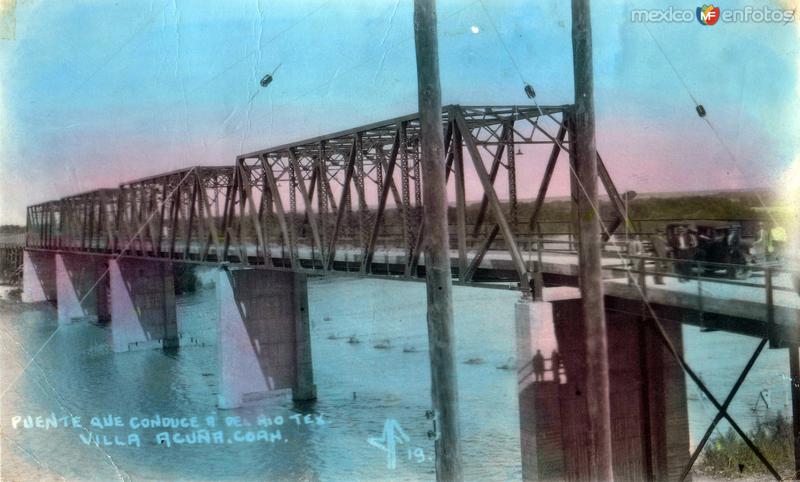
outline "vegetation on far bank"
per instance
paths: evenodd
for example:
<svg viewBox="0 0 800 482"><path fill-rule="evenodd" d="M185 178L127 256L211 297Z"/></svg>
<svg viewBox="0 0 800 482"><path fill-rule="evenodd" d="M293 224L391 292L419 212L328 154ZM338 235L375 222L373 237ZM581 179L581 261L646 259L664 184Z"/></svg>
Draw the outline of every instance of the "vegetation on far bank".
<svg viewBox="0 0 800 482"><path fill-rule="evenodd" d="M25 226L15 225L10 225L0 225L0 235L9 234L16 234L25 233Z"/></svg>
<svg viewBox="0 0 800 482"><path fill-rule="evenodd" d="M729 428L724 434L718 434L711 438L695 466L696 473L717 478L736 478L771 477L762 463L744 441L733 429ZM793 473L794 467L792 421L779 412L776 416L758 421L754 429L748 435L754 443L780 474L786 477Z"/></svg>

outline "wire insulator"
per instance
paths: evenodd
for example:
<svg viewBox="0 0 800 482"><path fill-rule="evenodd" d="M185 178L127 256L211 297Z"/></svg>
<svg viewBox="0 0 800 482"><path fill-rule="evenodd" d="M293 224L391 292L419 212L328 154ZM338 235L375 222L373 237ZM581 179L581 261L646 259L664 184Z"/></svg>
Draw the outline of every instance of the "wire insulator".
<svg viewBox="0 0 800 482"><path fill-rule="evenodd" d="M260 84L262 87L266 87L272 82L273 78L271 74L267 74L261 79Z"/></svg>
<svg viewBox="0 0 800 482"><path fill-rule="evenodd" d="M536 94L534 89L530 84L526 84L524 88L526 94L528 98L533 99L535 98Z"/></svg>
<svg viewBox="0 0 800 482"><path fill-rule="evenodd" d="M701 118L706 116L706 111L703 105L699 104L696 107L697 114L698 114Z"/></svg>

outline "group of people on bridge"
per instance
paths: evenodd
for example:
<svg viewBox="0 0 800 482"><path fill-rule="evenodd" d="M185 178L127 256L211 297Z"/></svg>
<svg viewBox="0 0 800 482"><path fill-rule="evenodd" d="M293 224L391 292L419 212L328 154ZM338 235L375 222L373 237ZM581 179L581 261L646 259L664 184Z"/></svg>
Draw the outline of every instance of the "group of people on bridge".
<svg viewBox="0 0 800 482"><path fill-rule="evenodd" d="M713 268L715 264L739 265L743 266L760 261L764 262L775 261L782 259L787 238L786 230L776 223L768 229L764 222L759 222L752 243L748 245L742 241L742 227L736 223L700 225L684 224L669 225L666 230L659 227L650 238L650 255L654 257L655 268L654 277L655 284L664 284L664 274L674 271L678 276L680 282L687 282L693 271L693 266L699 263L705 263L704 268ZM648 256L640 234L636 234L627 241L627 256ZM629 283L633 284L630 276Z"/></svg>

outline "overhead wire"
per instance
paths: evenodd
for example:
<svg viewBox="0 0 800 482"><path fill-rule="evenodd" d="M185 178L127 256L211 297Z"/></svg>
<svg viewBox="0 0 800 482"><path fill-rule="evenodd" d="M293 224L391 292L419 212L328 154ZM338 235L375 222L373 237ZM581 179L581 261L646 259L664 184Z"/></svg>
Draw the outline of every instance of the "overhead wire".
<svg viewBox="0 0 800 482"><path fill-rule="evenodd" d="M316 85L312 88L287 99L286 103L294 102L307 97L313 94L318 94L322 88L326 87L342 75L350 73L361 67L375 64L374 59L367 59L345 68L338 67L332 76L325 81ZM474 0L469 3L441 18L440 21L446 21L458 15L464 11L470 8L481 0ZM413 36L407 36L385 49L385 53L393 51L409 42L414 40Z"/></svg>
<svg viewBox="0 0 800 482"><path fill-rule="evenodd" d="M484 3L483 0L478 0L484 12L486 17L494 31L497 37L513 65L523 83L524 84L528 84L522 73L520 68L512 54L508 46L503 39L498 30L494 21Z"/></svg>
<svg viewBox="0 0 800 482"><path fill-rule="evenodd" d="M645 21L642 24L649 37L654 43L661 55L681 84L692 101L699 116L708 126L721 146L728 156L733 162L734 169L742 176L746 175L741 168L739 159L710 120L704 106L696 98L688 84L668 55L662 45L652 32ZM758 191L757 190L753 193L774 225L778 225L777 221ZM633 4L628 0L628 5L632 8Z"/></svg>

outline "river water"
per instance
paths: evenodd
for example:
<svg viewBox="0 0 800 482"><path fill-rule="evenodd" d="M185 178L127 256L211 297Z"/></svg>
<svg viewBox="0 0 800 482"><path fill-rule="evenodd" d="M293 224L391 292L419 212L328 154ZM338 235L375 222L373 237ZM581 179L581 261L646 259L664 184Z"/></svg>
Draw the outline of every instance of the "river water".
<svg viewBox="0 0 800 482"><path fill-rule="evenodd" d="M212 287L178 298L178 317L183 346L175 351L151 350L113 355L108 347L106 329L84 322L58 327L55 309L48 305L3 304L1 324L2 402L2 480L434 480L433 443L427 435L433 424L424 416L430 405L424 284L399 281L320 279L309 282L314 371L319 401L302 407L283 397L259 401L241 410L218 411L215 406L218 382L216 363L216 303ZM456 287L454 291L458 370L465 477L469 480L520 481L519 436L515 370L500 369L515 353L513 309L519 294L511 291ZM686 358L722 401L757 344L754 339L684 327ZM759 419L780 411L789 416L786 350L766 350L732 405L733 416L748 430ZM161 433L200 433L197 428L142 428L142 418L175 417L221 437L208 442L198 437L192 445ZM716 412L687 380L692 440L698 440ZM58 416L58 427L37 427L35 416ZM384 428L393 433L394 447L383 438ZM80 427L74 426L72 417L80 417ZM353 334L361 343L347 343ZM389 349L375 348L388 340ZM36 360L25 368L33 354Z"/></svg>

